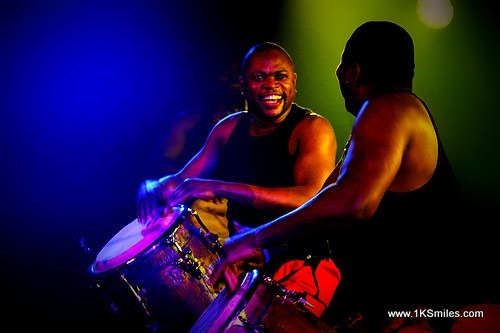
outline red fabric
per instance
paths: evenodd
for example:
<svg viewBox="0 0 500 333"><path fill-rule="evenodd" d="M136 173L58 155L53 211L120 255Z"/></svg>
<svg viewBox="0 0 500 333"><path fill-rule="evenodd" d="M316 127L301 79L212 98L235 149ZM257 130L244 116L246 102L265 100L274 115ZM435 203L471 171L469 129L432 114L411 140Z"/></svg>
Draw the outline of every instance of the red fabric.
<svg viewBox="0 0 500 333"><path fill-rule="evenodd" d="M295 260L284 263L273 275L274 280L287 290L305 294L308 301L315 306L314 308L308 307L313 313L319 317L324 311L329 304L338 285L341 277L339 269L331 259L324 259L319 262L313 273L313 267L307 265L304 260Z"/></svg>

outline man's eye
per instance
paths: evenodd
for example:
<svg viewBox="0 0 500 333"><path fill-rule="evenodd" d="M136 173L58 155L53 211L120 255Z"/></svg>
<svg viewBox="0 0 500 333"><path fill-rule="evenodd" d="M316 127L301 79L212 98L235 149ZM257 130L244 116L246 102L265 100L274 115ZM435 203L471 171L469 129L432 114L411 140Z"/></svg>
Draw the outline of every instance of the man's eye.
<svg viewBox="0 0 500 333"><path fill-rule="evenodd" d="M258 75L254 75L253 80L258 81L262 81L264 80L264 76L260 74L256 74Z"/></svg>
<svg viewBox="0 0 500 333"><path fill-rule="evenodd" d="M277 80L282 80L287 78L288 76L285 74L277 74L276 77Z"/></svg>

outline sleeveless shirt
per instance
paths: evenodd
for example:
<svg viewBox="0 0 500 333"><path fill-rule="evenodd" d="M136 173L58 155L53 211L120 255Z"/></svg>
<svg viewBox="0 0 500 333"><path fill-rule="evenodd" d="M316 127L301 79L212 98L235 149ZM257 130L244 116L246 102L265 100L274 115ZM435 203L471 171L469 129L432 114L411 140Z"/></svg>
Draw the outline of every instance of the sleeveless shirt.
<svg viewBox="0 0 500 333"><path fill-rule="evenodd" d="M332 301L339 310L349 313L361 311L366 317L387 318L387 310L398 310L413 309L417 306L428 306L435 310L442 310L444 305L452 307L460 302L460 291L461 285L459 271L460 230L457 226L462 204L462 199L460 187L447 157L434 120L427 106L422 101L430 117L438 139L438 161L434 173L427 183L414 191L404 192L386 192L375 214L368 222L364 222L331 236L331 246L334 260L342 272L343 280L336 292Z"/></svg>
<svg viewBox="0 0 500 333"><path fill-rule="evenodd" d="M289 154L288 144L292 133L298 123L313 112L294 103L290 112L285 119L274 131L262 136L250 136L250 125L252 117L250 113L243 114L227 141L221 153L221 161L218 178L224 181L242 183L271 188L276 187L288 187L294 185L294 166L296 157ZM234 220L245 226L256 227L281 215L266 211L260 211L248 206L229 200L228 205L227 216L229 221Z"/></svg>

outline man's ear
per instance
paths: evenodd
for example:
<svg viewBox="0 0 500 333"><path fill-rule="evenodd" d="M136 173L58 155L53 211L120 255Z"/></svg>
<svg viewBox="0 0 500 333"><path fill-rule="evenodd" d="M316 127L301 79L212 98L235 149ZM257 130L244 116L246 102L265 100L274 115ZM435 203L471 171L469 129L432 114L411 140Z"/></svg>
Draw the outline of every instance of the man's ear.
<svg viewBox="0 0 500 333"><path fill-rule="evenodd" d="M359 83L360 75L360 69L361 71L359 64L356 63L349 66L345 69L345 80L346 84L355 86L359 86L360 82Z"/></svg>
<svg viewBox="0 0 500 333"><path fill-rule="evenodd" d="M240 91L243 96L245 94L246 86L246 80L242 77L244 76L239 76L238 81L240 87Z"/></svg>

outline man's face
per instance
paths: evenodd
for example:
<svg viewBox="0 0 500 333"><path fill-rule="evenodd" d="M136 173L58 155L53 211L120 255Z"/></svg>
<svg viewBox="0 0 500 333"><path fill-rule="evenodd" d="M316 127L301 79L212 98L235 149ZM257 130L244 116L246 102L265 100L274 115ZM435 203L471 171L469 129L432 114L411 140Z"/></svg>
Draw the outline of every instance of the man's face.
<svg viewBox="0 0 500 333"><path fill-rule="evenodd" d="M248 104L249 110L262 121L271 121L278 118L290 110L296 94L296 74L293 66L289 59L284 54L277 50L271 50L264 52L258 52L250 57L244 77L240 77L240 84Z"/></svg>
<svg viewBox="0 0 500 333"><path fill-rule="evenodd" d="M342 95L344 99L344 103L347 111L355 115L359 106L356 102L356 99L353 90L354 81L355 79L353 75L353 69L346 64L342 56L339 64L336 69L336 74L338 81L340 90Z"/></svg>

